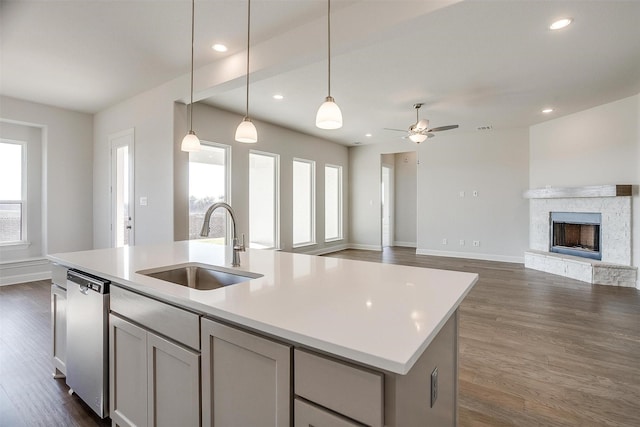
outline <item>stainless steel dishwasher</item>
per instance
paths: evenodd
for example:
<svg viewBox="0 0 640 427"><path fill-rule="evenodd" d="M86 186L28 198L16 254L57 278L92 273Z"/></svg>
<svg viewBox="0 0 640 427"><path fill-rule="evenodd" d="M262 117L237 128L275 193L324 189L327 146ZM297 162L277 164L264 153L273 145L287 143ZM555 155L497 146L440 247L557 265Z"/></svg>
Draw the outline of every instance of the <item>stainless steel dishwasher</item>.
<svg viewBox="0 0 640 427"><path fill-rule="evenodd" d="M66 382L70 388L69 393L75 393L97 413L102 419L108 415L108 337L109 281L86 273L70 269L67 274L67 347Z"/></svg>

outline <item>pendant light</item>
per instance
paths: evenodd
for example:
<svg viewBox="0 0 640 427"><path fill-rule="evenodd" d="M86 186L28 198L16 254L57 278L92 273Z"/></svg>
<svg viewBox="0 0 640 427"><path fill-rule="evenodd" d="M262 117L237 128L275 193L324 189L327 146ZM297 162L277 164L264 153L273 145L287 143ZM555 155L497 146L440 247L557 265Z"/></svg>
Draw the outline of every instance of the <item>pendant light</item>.
<svg viewBox="0 0 640 427"><path fill-rule="evenodd" d="M325 99L325 101L318 110L316 117L316 127L323 129L337 129L342 127L342 114L339 108L331 94L331 53L330 30L330 21L331 1L328 0L327 28L328 50L328 95Z"/></svg>
<svg viewBox="0 0 640 427"><path fill-rule="evenodd" d="M251 0L248 0L247 23L247 40L246 83L246 106L245 115L242 121L237 127L235 135L235 140L244 143L257 143L257 131L249 116L249 64L250 42L250 26L251 4Z"/></svg>
<svg viewBox="0 0 640 427"><path fill-rule="evenodd" d="M193 86L194 64L194 20L195 0L192 0L191 29L191 60L190 91L190 103L188 107L190 120L190 129L187 135L183 138L180 150L190 152L200 150L200 141L193 130Z"/></svg>

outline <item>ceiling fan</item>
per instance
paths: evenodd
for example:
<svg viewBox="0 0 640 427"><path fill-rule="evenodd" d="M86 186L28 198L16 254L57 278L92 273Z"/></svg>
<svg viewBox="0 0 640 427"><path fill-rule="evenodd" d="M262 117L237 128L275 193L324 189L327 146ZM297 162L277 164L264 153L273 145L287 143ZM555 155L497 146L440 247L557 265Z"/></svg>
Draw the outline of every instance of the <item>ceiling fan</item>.
<svg viewBox="0 0 640 427"><path fill-rule="evenodd" d="M416 111L416 123L411 125L407 131L405 130L389 128L383 128L387 130L405 132L408 134L404 138L408 138L412 141L418 143L422 142L428 138L431 138L435 136L432 132L437 132L459 128L459 125L450 125L433 128L429 128L429 121L425 119L419 120L419 110L423 105L423 103L417 103L413 106Z"/></svg>

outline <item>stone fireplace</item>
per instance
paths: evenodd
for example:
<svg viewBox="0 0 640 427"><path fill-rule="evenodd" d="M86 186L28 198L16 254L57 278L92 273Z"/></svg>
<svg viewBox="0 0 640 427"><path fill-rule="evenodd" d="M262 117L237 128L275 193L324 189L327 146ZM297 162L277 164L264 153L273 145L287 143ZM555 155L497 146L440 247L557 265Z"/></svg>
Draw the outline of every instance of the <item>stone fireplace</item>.
<svg viewBox="0 0 640 427"><path fill-rule="evenodd" d="M565 188L550 188L531 190L525 193L525 197L530 199L530 249L525 252L525 267L560 275L591 283L624 286L635 286L636 282L637 269L632 267L631 214L631 186L604 186Z"/></svg>

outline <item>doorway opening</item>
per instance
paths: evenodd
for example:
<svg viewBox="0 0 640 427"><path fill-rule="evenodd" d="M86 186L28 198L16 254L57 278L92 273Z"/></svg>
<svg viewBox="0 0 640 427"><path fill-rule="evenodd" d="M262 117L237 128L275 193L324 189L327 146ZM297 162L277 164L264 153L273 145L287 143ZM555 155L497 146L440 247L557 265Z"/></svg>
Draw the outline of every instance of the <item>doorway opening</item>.
<svg viewBox="0 0 640 427"><path fill-rule="evenodd" d="M382 167L381 194L382 222L382 248L393 246L394 238L394 188L393 184L394 180L394 170L392 165L383 164Z"/></svg>

